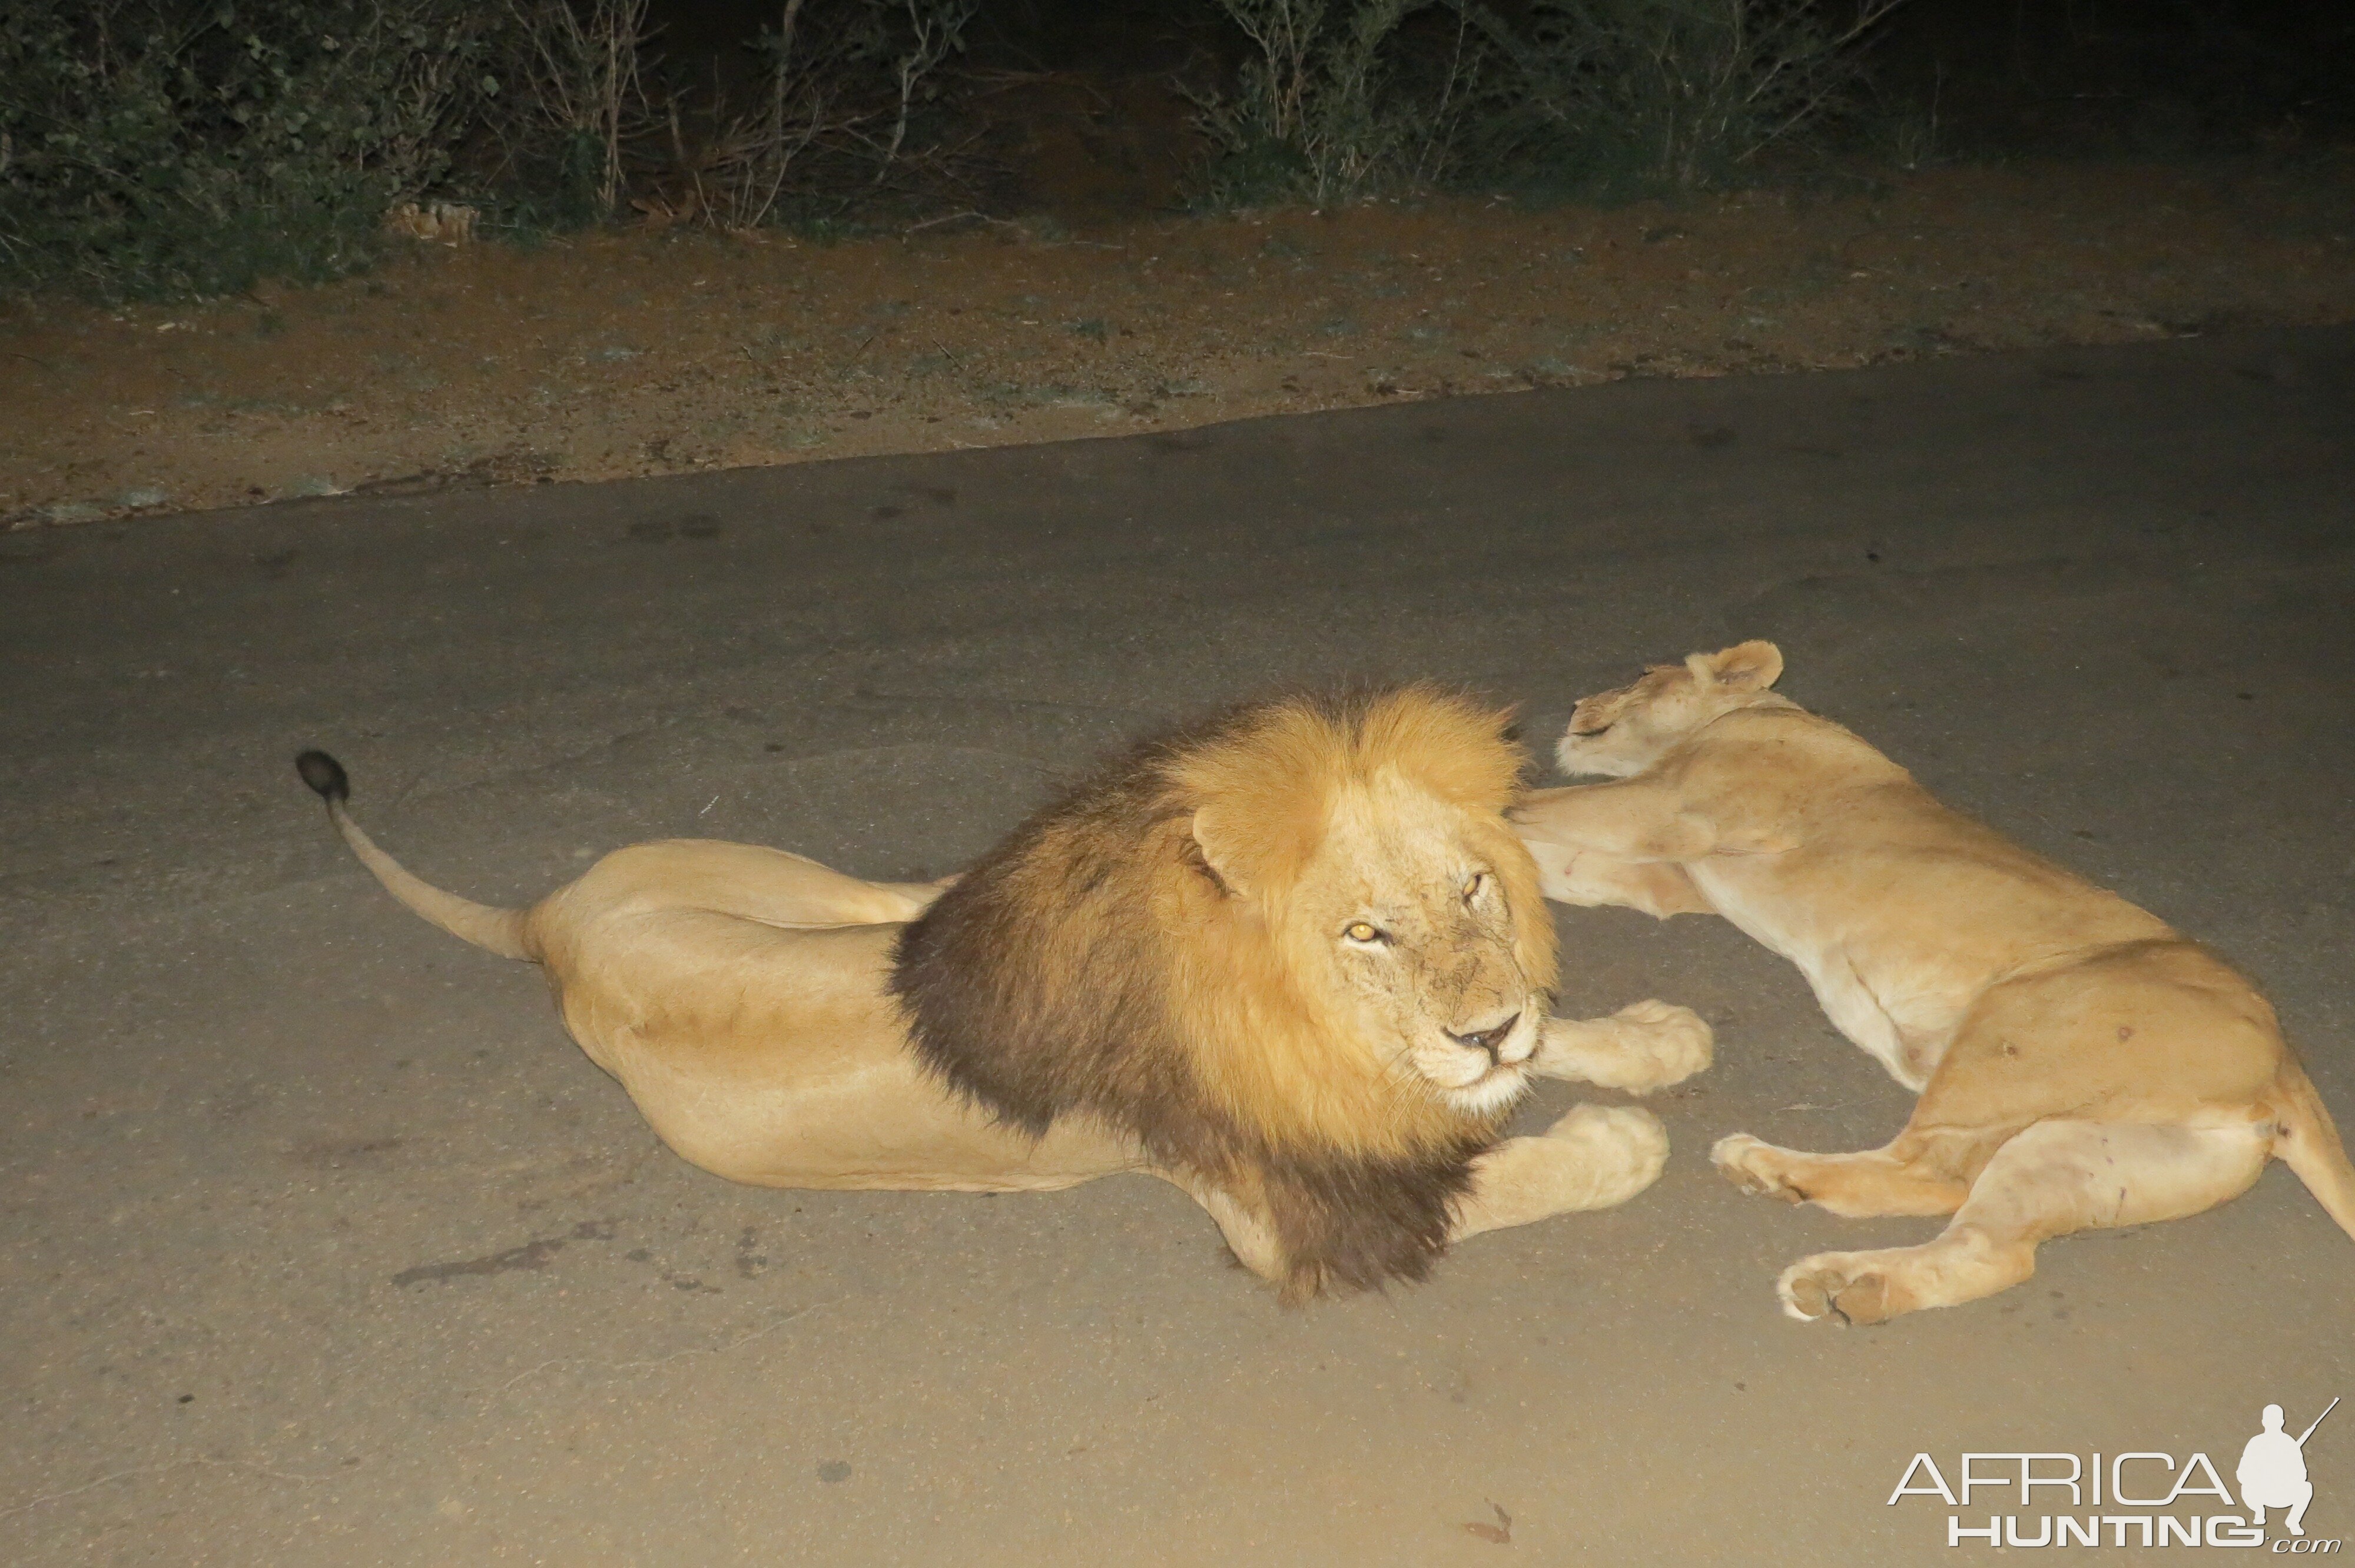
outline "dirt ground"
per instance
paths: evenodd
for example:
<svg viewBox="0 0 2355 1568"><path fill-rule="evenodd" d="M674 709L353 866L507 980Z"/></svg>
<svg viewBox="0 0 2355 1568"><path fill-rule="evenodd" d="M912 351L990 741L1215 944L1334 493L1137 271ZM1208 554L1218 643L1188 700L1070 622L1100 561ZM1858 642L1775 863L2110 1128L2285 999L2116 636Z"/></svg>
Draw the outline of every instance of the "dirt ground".
<svg viewBox="0 0 2355 1568"><path fill-rule="evenodd" d="M2247 164L1950 167L1814 189L1756 189L1681 204L1529 211L1497 201L1090 224L964 217L841 243L639 229L519 249L426 246L372 276L319 289L269 289L195 307L103 309L23 300L0 308L0 351L15 397L0 434L0 524L19 526L341 493L623 477L1183 428L1245 416L1632 377L1835 367L2001 348L2129 342L2235 326L2355 321L2355 154L2270 171Z"/></svg>

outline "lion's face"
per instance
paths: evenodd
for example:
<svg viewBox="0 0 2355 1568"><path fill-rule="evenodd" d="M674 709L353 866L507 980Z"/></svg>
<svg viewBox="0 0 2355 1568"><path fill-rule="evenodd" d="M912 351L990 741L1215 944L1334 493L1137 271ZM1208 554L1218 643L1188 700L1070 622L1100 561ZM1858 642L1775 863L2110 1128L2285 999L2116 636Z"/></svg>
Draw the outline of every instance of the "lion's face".
<svg viewBox="0 0 2355 1568"><path fill-rule="evenodd" d="M1682 740L1727 712L1753 704L1777 680L1784 665L1781 654L1772 642L1753 641L1711 654L1691 653L1683 664L1653 668L1632 685L1584 698L1576 705L1570 726L1556 748L1557 764L1564 774L1626 777L1644 771Z"/></svg>
<svg viewBox="0 0 2355 1568"><path fill-rule="evenodd" d="M1543 989L1551 977L1530 975L1522 963L1526 935L1517 923L1538 911L1515 909L1512 888L1528 885L1515 871L1525 852L1511 835L1498 832L1490 814L1477 814L1392 777L1335 799L1326 832L1283 909L1284 944L1299 965L1316 973L1389 1071L1416 1075L1457 1111L1481 1117L1501 1111L1522 1095L1550 1001Z"/></svg>
<svg viewBox="0 0 2355 1568"><path fill-rule="evenodd" d="M1286 1295L1420 1277L1449 1236L1455 1205L1526 1080L1556 973L1555 933L1531 857L1508 823L1526 758L1507 734L1510 715L1428 686L1295 697L1251 705L1155 740L1027 822L903 932L891 980L922 1062L1002 1119L1041 1137L1062 1117L1082 1113L1135 1139L1152 1159L1256 1206L1283 1246Z"/></svg>

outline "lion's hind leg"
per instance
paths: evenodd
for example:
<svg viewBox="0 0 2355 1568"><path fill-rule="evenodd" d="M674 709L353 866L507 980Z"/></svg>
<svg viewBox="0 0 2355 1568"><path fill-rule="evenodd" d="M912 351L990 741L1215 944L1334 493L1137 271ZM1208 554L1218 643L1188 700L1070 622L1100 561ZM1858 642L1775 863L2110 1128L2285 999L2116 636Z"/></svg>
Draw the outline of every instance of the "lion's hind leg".
<svg viewBox="0 0 2355 1568"><path fill-rule="evenodd" d="M1881 1150L1838 1154L1807 1153L1770 1145L1748 1134L1737 1133L1720 1139L1710 1156L1719 1171L1746 1192L1778 1198L1792 1203L1813 1202L1842 1217L1950 1216L1963 1204L1970 1190L1967 1182L1905 1158L1897 1143Z"/></svg>
<svg viewBox="0 0 2355 1568"><path fill-rule="evenodd" d="M1568 1213L1614 1206L1630 1200L1657 1180L1669 1147L1658 1118L1640 1107L1587 1106L1574 1107L1540 1136L1507 1138L1474 1161L1472 1190L1459 1201L1448 1242ZM1275 1286L1295 1304L1315 1291L1294 1276L1281 1241L1264 1216L1220 1188L1156 1168L1152 1172L1184 1189L1212 1216L1237 1262Z"/></svg>
<svg viewBox="0 0 2355 1568"><path fill-rule="evenodd" d="M1262 1217L1223 1190L1179 1177L1164 1170L1153 1171L1184 1189L1215 1220L1232 1255L1244 1268L1282 1288L1287 1277L1284 1252L1272 1226Z"/></svg>
<svg viewBox="0 0 2355 1568"><path fill-rule="evenodd" d="M1658 1118L1639 1107L1580 1106L1540 1136L1506 1139L1474 1161L1472 1189L1458 1202L1448 1242L1567 1213L1614 1206L1635 1196L1657 1180L1669 1146ZM1217 1223L1231 1254L1242 1266L1277 1287L1288 1304L1297 1304L1316 1293L1316 1286L1294 1271L1280 1238L1264 1215L1223 1189L1163 1168L1147 1170L1186 1191Z"/></svg>
<svg viewBox="0 0 2355 1568"><path fill-rule="evenodd" d="M2034 1274L2036 1248L2044 1241L2079 1230L2148 1224L2199 1213L2238 1195L2256 1181L2268 1156L2267 1139L2254 1124L2200 1127L2056 1120L2036 1123L2005 1143L1986 1164L1945 1233L1927 1244L1911 1247L1815 1255L1785 1270L1777 1287L1786 1314L1805 1321L1834 1316L1851 1323L1875 1323L1906 1312L1973 1301L2022 1282Z"/></svg>

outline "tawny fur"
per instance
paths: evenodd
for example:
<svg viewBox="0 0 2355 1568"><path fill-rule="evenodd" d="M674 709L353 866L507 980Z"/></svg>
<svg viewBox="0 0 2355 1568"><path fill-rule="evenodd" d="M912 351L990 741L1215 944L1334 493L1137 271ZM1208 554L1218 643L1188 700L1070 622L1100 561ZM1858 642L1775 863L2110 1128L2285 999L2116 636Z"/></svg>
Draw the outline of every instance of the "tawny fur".
<svg viewBox="0 0 2355 1568"><path fill-rule="evenodd" d="M1633 686L1581 701L1557 754L1564 772L1618 776L1611 782L1535 792L1514 813L1549 895L1571 903L1626 905L1657 915L1717 912L1802 969L1830 1021L1920 1097L1906 1128L1885 1148L1858 1154L1806 1155L1737 1133L1716 1145L1715 1163L1743 1189L1852 1215L1951 1215L1941 1236L1919 1247L1816 1255L1785 1271L1778 1290L1791 1316L1861 1322L1977 1298L2029 1278L2041 1241L2083 1228L2134 1224L2193 1213L2239 1195L2275 1157L2287 1162L2335 1221L2355 1236L2355 1177L2333 1124L2261 995L2223 960L2145 912L1941 805L1900 768L1851 733L1773 693L1783 659L1772 643L1752 642L1649 672Z"/></svg>
<svg viewBox="0 0 2355 1568"><path fill-rule="evenodd" d="M1640 1002L1611 1019L1574 1022L1544 1016L1555 963L1551 927L1526 854L1504 821L1519 761L1497 715L1425 689L1365 699L1268 704L1146 747L1028 822L944 896L937 885L865 882L772 849L677 840L619 850L527 910L492 909L424 885L371 843L346 813L342 769L316 752L299 764L352 850L402 903L471 942L544 967L569 1031L681 1157L730 1180L789 1188L1046 1191L1125 1171L1169 1179L1212 1213L1238 1257L1292 1298L1422 1273L1446 1242L1483 1231L1625 1201L1655 1179L1667 1148L1657 1119L1636 1108L1580 1107L1540 1137L1499 1139L1501 1120L1537 1073L1642 1091L1676 1081L1708 1063L1708 1029L1685 1010ZM1359 943L1347 934L1379 919L1388 942Z"/></svg>

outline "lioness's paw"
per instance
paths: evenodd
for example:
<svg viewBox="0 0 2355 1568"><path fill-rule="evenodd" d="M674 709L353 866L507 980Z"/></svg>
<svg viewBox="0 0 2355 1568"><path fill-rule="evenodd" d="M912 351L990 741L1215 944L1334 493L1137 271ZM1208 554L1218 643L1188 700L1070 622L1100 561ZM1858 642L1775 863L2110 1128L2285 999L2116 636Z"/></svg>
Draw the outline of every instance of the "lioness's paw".
<svg viewBox="0 0 2355 1568"><path fill-rule="evenodd" d="M1578 1207L1604 1208L1629 1200L1653 1183L1663 1170L1668 1150L1668 1132L1656 1116L1639 1107L1583 1105L1572 1109L1546 1130L1545 1140L1576 1150L1576 1159L1564 1171L1564 1176L1586 1183L1586 1192Z"/></svg>
<svg viewBox="0 0 2355 1568"><path fill-rule="evenodd" d="M1772 1196L1795 1204L1806 1202L1806 1194L1790 1185L1774 1168L1775 1159L1782 1151L1746 1133L1735 1133L1721 1139L1713 1146L1710 1158L1717 1170L1742 1192L1754 1195Z"/></svg>
<svg viewBox="0 0 2355 1568"><path fill-rule="evenodd" d="M1828 1318L1846 1325L1868 1325L1881 1322L1910 1308L1896 1300L1897 1291L1889 1276L1872 1263L1870 1254L1820 1254L1802 1260L1783 1272L1776 1287L1786 1315L1801 1321L1817 1321Z"/></svg>
<svg viewBox="0 0 2355 1568"><path fill-rule="evenodd" d="M1623 1029L1624 1048L1629 1058L1629 1072L1614 1086L1636 1093L1646 1093L1674 1085L1707 1068L1713 1061L1713 1032L1708 1023L1689 1008L1647 999L1621 1009L1612 1017Z"/></svg>

